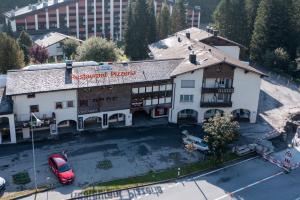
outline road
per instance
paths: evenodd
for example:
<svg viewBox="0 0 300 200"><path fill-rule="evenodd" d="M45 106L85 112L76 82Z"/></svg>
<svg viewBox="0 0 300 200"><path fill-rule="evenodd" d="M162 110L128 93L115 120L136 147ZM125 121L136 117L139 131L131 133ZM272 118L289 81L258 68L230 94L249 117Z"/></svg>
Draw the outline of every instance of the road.
<svg viewBox="0 0 300 200"><path fill-rule="evenodd" d="M136 197L135 199L149 200L181 200L185 199L194 200L229 200L233 199L254 200L295 200L300 197L300 169L295 170L288 174L286 174L279 168L259 158L255 158L237 164L232 166L226 167L210 173L182 180L176 183L161 184L162 193L158 195L157 194L151 195L141 195Z"/></svg>
<svg viewBox="0 0 300 200"><path fill-rule="evenodd" d="M300 170L298 169L286 174L281 169L270 163L265 161L258 157L255 157L203 174L198 175L173 182L155 185L136 189L124 190L120 192L101 195L90 199L117 200L186 200L234 200L238 199L249 200L300 200ZM67 191L49 191L49 199L67 199L72 196ZM31 196L23 200L46 199L46 193L42 193L35 197ZM78 198L83 200L88 198ZM74 192L73 196L77 194Z"/></svg>

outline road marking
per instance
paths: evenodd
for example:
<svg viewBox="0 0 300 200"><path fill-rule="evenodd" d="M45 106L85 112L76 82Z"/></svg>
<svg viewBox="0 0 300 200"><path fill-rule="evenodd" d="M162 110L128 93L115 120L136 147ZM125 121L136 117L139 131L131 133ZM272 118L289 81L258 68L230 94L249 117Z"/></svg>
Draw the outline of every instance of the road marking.
<svg viewBox="0 0 300 200"><path fill-rule="evenodd" d="M256 156L239 162L237 163L232 164L218 169L208 172L204 174L202 174L198 176L187 179L187 181L191 181L199 178L202 177L209 175L222 170L232 167L236 166L249 161L253 160L258 158L260 156ZM184 181L177 182L172 186L173 187L177 186L181 183L185 181L183 180ZM163 190L168 190L166 189L172 188L170 187L169 187L170 185L168 187L168 188L163 188ZM141 196L139 197L142 198L143 196ZM145 196L144 194L144 198Z"/></svg>
<svg viewBox="0 0 300 200"><path fill-rule="evenodd" d="M209 175L222 170L238 165L239 165L246 162L253 160L258 158L260 156L257 156L241 161L240 162L229 165L215 170L209 172L198 176L191 178L194 180L199 178L202 177Z"/></svg>
<svg viewBox="0 0 300 200"><path fill-rule="evenodd" d="M246 186L229 193L224 195L220 197L215 199L216 200L220 200L225 198L231 196L236 193L244 190L251 187L266 181L270 179L274 178L280 175L284 174L284 172L279 172L277 173L265 178L250 184Z"/></svg>

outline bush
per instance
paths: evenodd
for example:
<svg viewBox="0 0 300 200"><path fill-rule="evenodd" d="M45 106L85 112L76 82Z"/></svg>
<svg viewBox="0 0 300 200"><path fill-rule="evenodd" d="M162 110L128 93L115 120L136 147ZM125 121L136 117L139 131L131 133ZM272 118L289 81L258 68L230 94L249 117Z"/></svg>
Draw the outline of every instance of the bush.
<svg viewBox="0 0 300 200"><path fill-rule="evenodd" d="M74 39L67 39L63 42L63 46L62 44L64 55L69 59L73 59L75 57L76 51L78 47L79 45L80 47L80 45L79 41L78 41Z"/></svg>
<svg viewBox="0 0 300 200"><path fill-rule="evenodd" d="M98 161L97 167L98 169L102 169L106 170L112 168L112 162L109 160L104 160L99 162Z"/></svg>
<svg viewBox="0 0 300 200"><path fill-rule="evenodd" d="M282 70L288 70L291 63L289 54L282 48L277 48L273 51L269 50L266 51L264 58L265 56L265 63L264 61L265 66L272 68L274 68Z"/></svg>
<svg viewBox="0 0 300 200"><path fill-rule="evenodd" d="M17 185L23 185L27 184L31 182L31 180L29 176L28 172L24 171L25 172L20 172L16 174L13 175L13 183Z"/></svg>

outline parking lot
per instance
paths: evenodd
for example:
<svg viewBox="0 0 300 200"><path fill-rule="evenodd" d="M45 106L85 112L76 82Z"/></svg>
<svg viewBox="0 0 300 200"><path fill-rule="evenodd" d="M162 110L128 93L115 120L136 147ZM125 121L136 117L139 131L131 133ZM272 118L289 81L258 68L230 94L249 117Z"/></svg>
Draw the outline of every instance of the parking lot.
<svg viewBox="0 0 300 200"><path fill-rule="evenodd" d="M123 178L143 174L152 171L161 170L166 168L175 167L203 159L203 155L198 152L189 153L184 150L181 137L181 130L184 129L176 126L161 125L150 128L137 128L115 129L99 132L89 132L79 135L63 135L57 140L49 140L36 143L37 179L38 185L52 184L55 186L59 186L57 179L50 171L47 162L48 156L53 153L60 153L64 150L67 151L69 161L75 171L76 177L74 184L75 187L79 187L96 182L103 182L119 178ZM13 192L22 189L34 187L32 151L30 142L25 144L2 146L0 148L0 175L8 181L7 192ZM26 171L30 174L31 182L23 186L13 184L12 177L15 173ZM106 169L99 167L100 161L107 161L113 165ZM198 127L191 127L196 131Z"/></svg>

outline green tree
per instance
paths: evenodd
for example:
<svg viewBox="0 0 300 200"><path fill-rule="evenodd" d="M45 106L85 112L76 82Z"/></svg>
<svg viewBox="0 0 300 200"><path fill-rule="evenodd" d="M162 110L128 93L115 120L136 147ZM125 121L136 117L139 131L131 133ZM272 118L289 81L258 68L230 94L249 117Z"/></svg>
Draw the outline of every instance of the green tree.
<svg viewBox="0 0 300 200"><path fill-rule="evenodd" d="M296 49L295 40L296 42L295 22L293 19L294 10L293 9L293 0L262 0L259 6L253 32L250 48L250 56L252 61L260 63L263 63L264 57L267 51L274 51L275 49L280 47L285 49L292 59L295 59Z"/></svg>
<svg viewBox="0 0 300 200"><path fill-rule="evenodd" d="M162 8L161 12L158 16L158 25L157 23L158 35L159 39L163 39L167 38L170 33L170 13L169 8L166 2L164 2Z"/></svg>
<svg viewBox="0 0 300 200"><path fill-rule="evenodd" d="M62 44L63 52L66 58L70 59L74 59L75 57L76 51L78 47L79 45L80 47L80 45L79 41L78 41L74 39L68 39L64 40Z"/></svg>
<svg viewBox="0 0 300 200"><path fill-rule="evenodd" d="M24 66L24 56L22 51L20 47L16 41L12 38L8 36L4 33L0 33L0 73L6 73L8 69L9 70L14 69L18 69Z"/></svg>
<svg viewBox="0 0 300 200"><path fill-rule="evenodd" d="M77 55L76 60L83 61L91 60L94 61L99 62L114 61L118 60L119 57L121 57L121 50L117 48L116 44L103 38L97 37L92 37L82 43L82 45L77 48Z"/></svg>
<svg viewBox="0 0 300 200"><path fill-rule="evenodd" d="M22 31L19 36L18 40L17 40L19 45L23 52L24 56L24 63L27 65L30 61L29 50L32 46L32 42L31 38L28 34L27 32L23 31Z"/></svg>
<svg viewBox="0 0 300 200"><path fill-rule="evenodd" d="M251 40L252 34L254 29L254 25L257 13L257 10L261 1L262 0L245 0L245 8L247 19L247 36L245 46L249 47Z"/></svg>
<svg viewBox="0 0 300 200"><path fill-rule="evenodd" d="M130 56L131 52L134 52L134 34L133 19L132 8L132 4L134 4L134 2L132 1L130 1L127 10L127 15L126 26L124 35L125 49L125 54Z"/></svg>
<svg viewBox="0 0 300 200"><path fill-rule="evenodd" d="M148 3L148 33L147 40L148 44L151 44L157 41L157 36L156 23L155 10L153 0L149 0Z"/></svg>
<svg viewBox="0 0 300 200"><path fill-rule="evenodd" d="M283 70L288 71L289 67L291 63L290 57L286 51L282 48L278 47L280 48L276 48L274 51L268 50L266 51L264 59L264 64L265 66L274 68Z"/></svg>
<svg viewBox="0 0 300 200"><path fill-rule="evenodd" d="M171 33L175 33L182 30L186 28L186 9L183 0L177 0L173 9L171 17Z"/></svg>
<svg viewBox="0 0 300 200"><path fill-rule="evenodd" d="M227 38L244 45L247 43L247 18L245 8L245 2L240 0L221 0L217 8L214 13L214 25L220 32L220 34Z"/></svg>
<svg viewBox="0 0 300 200"><path fill-rule="evenodd" d="M129 4L128 19L127 27L125 33L125 52L127 56L133 60L139 60L144 59L148 57L148 38L147 40L148 34L148 7L146 1L147 0L137 0L134 2Z"/></svg>
<svg viewBox="0 0 300 200"><path fill-rule="evenodd" d="M239 134L238 132L239 126L238 122L234 121L231 120L231 117L227 116L222 116L218 114L214 117L209 119L208 122L204 123L203 127L206 134L207 135L203 138L207 143L211 152L215 155L217 160L220 161L222 160L222 157L226 151L229 144L235 140L238 136Z"/></svg>

